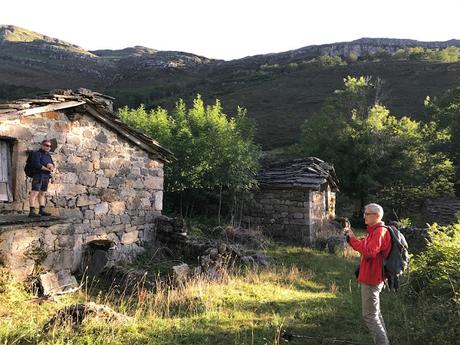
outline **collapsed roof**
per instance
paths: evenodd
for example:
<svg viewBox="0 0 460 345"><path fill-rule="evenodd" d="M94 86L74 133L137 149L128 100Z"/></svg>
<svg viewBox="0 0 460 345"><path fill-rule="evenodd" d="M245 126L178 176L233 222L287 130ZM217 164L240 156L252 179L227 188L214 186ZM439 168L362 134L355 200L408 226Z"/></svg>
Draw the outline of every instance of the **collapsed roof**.
<svg viewBox="0 0 460 345"><path fill-rule="evenodd" d="M35 98L14 100L9 102L0 104L0 118L7 117L28 116L46 112L62 110L77 110L90 115L97 121L102 123L115 132L148 153L156 155L159 158L167 162L175 159L173 153L165 147L161 146L158 142L124 123L113 111L112 104L114 98L87 89L81 88L77 90L53 90L48 94Z"/></svg>

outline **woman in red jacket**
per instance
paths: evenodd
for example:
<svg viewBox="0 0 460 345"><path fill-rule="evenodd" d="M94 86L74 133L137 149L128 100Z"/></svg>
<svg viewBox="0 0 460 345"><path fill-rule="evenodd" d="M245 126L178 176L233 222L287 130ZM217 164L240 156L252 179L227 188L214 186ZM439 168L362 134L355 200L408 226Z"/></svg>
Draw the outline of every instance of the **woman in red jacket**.
<svg viewBox="0 0 460 345"><path fill-rule="evenodd" d="M354 235L350 227L343 230L347 236L347 240L350 246L361 254L361 258L358 279L358 281L361 285L362 307L362 313L364 320L372 335L376 345L388 345L389 341L380 308L380 293L384 285L383 268L383 259L382 254L387 257L391 249L391 236L387 229L383 227L384 223L382 220L383 214L383 208L377 204L373 203L365 206L364 217L368 234L364 239L358 240Z"/></svg>

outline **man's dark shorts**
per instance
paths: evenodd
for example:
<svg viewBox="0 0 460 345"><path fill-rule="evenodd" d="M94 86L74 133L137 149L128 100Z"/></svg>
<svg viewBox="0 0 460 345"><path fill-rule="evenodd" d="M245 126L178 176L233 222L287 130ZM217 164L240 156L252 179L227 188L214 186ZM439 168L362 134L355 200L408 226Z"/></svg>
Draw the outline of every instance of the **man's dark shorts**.
<svg viewBox="0 0 460 345"><path fill-rule="evenodd" d="M49 176L43 175L37 175L32 178L32 191L47 191L50 178Z"/></svg>

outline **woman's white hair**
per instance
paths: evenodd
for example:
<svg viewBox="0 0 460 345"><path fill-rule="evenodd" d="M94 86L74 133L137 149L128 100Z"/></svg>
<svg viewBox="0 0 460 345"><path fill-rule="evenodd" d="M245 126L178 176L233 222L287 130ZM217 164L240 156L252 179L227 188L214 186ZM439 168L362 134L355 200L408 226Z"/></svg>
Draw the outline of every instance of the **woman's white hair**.
<svg viewBox="0 0 460 345"><path fill-rule="evenodd" d="M382 206L379 205L375 203L371 203L365 206L365 210L368 210L375 213L378 213L381 218L383 217L384 213Z"/></svg>

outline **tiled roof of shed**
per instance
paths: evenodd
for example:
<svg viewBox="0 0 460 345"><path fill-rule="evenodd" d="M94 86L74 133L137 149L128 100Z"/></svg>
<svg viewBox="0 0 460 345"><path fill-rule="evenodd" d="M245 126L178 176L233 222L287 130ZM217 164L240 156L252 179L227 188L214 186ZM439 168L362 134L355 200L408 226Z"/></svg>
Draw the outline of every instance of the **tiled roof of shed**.
<svg viewBox="0 0 460 345"><path fill-rule="evenodd" d="M334 168L332 165L314 157L273 163L268 166L258 173L257 179L261 187L284 188L292 188L319 189L321 185L327 182L331 185L332 190L338 190L338 180L336 176Z"/></svg>

